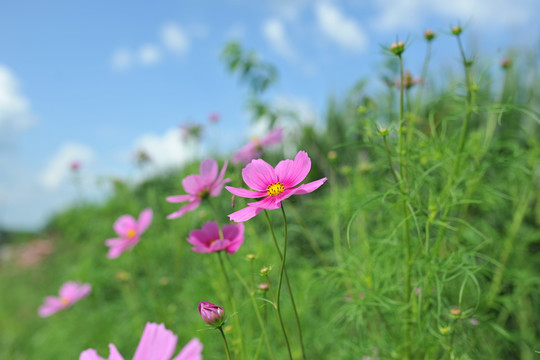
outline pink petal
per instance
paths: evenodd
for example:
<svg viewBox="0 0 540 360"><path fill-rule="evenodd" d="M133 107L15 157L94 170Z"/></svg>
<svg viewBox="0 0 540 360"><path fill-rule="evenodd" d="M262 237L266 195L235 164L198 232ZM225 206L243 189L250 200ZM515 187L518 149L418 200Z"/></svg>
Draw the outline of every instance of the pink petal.
<svg viewBox="0 0 540 360"><path fill-rule="evenodd" d="M223 166L219 174L219 175L215 181L215 183L220 183L223 179L229 162L225 161ZM229 181L231 180L229 179L228 179Z"/></svg>
<svg viewBox="0 0 540 360"><path fill-rule="evenodd" d="M261 145L265 146L278 143L282 141L283 139L283 128L276 128L268 133L260 142Z"/></svg>
<svg viewBox="0 0 540 360"><path fill-rule="evenodd" d="M200 165L200 174L202 181L203 179L204 184L209 184L215 181L216 177L218 173L218 167L217 163L214 159L210 158L206 158L208 159L203 160Z"/></svg>
<svg viewBox="0 0 540 360"><path fill-rule="evenodd" d="M246 184L252 189L258 191L266 191L269 185L278 181L278 179L271 165L270 165L261 159L255 159L242 170L242 176Z"/></svg>
<svg viewBox="0 0 540 360"><path fill-rule="evenodd" d="M87 283L83 284L78 288L77 293L74 299L72 300L77 301L87 296L91 293L91 285Z"/></svg>
<svg viewBox="0 0 540 360"><path fill-rule="evenodd" d="M38 309L38 313L40 317L46 317L51 315L63 309L64 307L60 301L60 299L56 297L49 296L45 298L45 303Z"/></svg>
<svg viewBox="0 0 540 360"><path fill-rule="evenodd" d="M195 197L192 195L186 194L188 195L180 195L170 196L166 198L166 201L172 203L178 203L188 201L192 201Z"/></svg>
<svg viewBox="0 0 540 360"><path fill-rule="evenodd" d="M311 161L306 152L300 150L295 157L294 161L288 160L284 160L279 162L276 167L275 172L280 181L284 186L286 188L290 188L295 186L305 179L310 170L311 165Z"/></svg>
<svg viewBox="0 0 540 360"><path fill-rule="evenodd" d="M109 344L109 348L110 352L108 360L124 360L124 359L121 355L117 349L114 344Z"/></svg>
<svg viewBox="0 0 540 360"><path fill-rule="evenodd" d="M87 349L80 354L79 359L80 360L107 360L98 355L97 351L94 349Z"/></svg>
<svg viewBox="0 0 540 360"><path fill-rule="evenodd" d="M133 360L169 360L173 354L176 346L177 336L171 331L165 328L164 324L147 323L143 332L142 336L135 353Z"/></svg>
<svg viewBox="0 0 540 360"><path fill-rule="evenodd" d="M153 212L151 208L147 208L143 210L139 216L137 227L137 232L139 235L141 234L148 228L152 221L153 216Z"/></svg>
<svg viewBox="0 0 540 360"><path fill-rule="evenodd" d="M281 205L281 203L279 197L275 196L268 196L258 202L248 203L249 206L257 207L269 210L278 209Z"/></svg>
<svg viewBox="0 0 540 360"><path fill-rule="evenodd" d="M224 226L222 230L223 232L223 237L231 241L230 245L226 249L229 254L232 254L236 252L242 244L244 240L244 226L241 222L240 224L231 224Z"/></svg>
<svg viewBox="0 0 540 360"><path fill-rule="evenodd" d="M249 190L227 186L225 188L234 195L246 198L257 198L265 196L267 196L267 192L266 191L262 192L257 192Z"/></svg>
<svg viewBox="0 0 540 360"><path fill-rule="evenodd" d="M218 226L216 222L208 222L203 226L201 230L197 229L190 232L187 241L196 246L208 247L211 242L216 240L220 238Z"/></svg>
<svg viewBox="0 0 540 360"><path fill-rule="evenodd" d="M126 250L127 250L130 245L130 241L127 239L120 239L121 241L114 242L111 240L116 240L114 239L110 239L106 241L110 242L106 245L110 246L107 256L109 259L113 259L118 257Z"/></svg>
<svg viewBox="0 0 540 360"><path fill-rule="evenodd" d="M186 344L177 356L172 360L202 360L202 354L203 346L201 342L197 338L193 338L188 344Z"/></svg>
<svg viewBox="0 0 540 360"><path fill-rule="evenodd" d="M308 193L312 192L320 187L327 179L326 177L325 177L318 180L305 184L298 186L293 194L299 195Z"/></svg>
<svg viewBox="0 0 540 360"><path fill-rule="evenodd" d="M72 281L68 281L63 284L60 289L59 292L60 297L69 298L67 299L72 299L77 295L79 286L80 283Z"/></svg>
<svg viewBox="0 0 540 360"><path fill-rule="evenodd" d="M192 174L194 175L189 175L182 180L183 187L185 191L189 194L197 196L199 192L203 190L206 184L205 184L203 179L198 175Z"/></svg>
<svg viewBox="0 0 540 360"><path fill-rule="evenodd" d="M171 219L178 218L182 216L186 213L195 209L199 207L201 200L200 198L195 199L197 200L192 201L181 208L177 211L167 216L167 219Z"/></svg>
<svg viewBox="0 0 540 360"><path fill-rule="evenodd" d="M260 156L260 151L256 150L256 148L259 144L259 143L255 141L251 141L237 152L234 155L232 159L233 163L237 164L241 162L245 164L249 163L251 160L256 158Z"/></svg>
<svg viewBox="0 0 540 360"><path fill-rule="evenodd" d="M252 218L258 214L262 209L263 208L251 207L253 206L248 206L245 208L237 211L227 216L233 221L238 222L243 222L248 220Z"/></svg>
<svg viewBox="0 0 540 360"><path fill-rule="evenodd" d="M134 230L137 226L136 221L131 215L123 215L116 220L113 227L116 233L121 236L126 236L126 235L130 230Z"/></svg>

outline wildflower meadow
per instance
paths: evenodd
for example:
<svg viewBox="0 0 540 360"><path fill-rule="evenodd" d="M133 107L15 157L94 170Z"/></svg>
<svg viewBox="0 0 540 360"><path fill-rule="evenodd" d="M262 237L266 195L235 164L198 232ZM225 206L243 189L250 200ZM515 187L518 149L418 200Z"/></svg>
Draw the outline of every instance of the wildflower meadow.
<svg viewBox="0 0 540 360"><path fill-rule="evenodd" d="M82 359L192 360L207 359L247 360L518 359L540 359L540 79L538 59L517 51L497 60L473 53L464 39L462 26L452 26L445 33L426 30L414 48L426 53L421 73L406 67L411 42L396 40L384 45L380 78L359 81L345 96L329 98L321 124L298 122L294 114L284 114L267 103L265 96L278 80L277 69L233 42L224 47L221 57L227 70L246 88L246 104L254 122L263 122L267 135L246 143L239 140L236 153L215 153L138 182L110 180L113 190L104 202L80 201L52 218L40 234L15 234L8 240L13 254L0 261L0 359ZM453 38L457 72L445 71L429 58L441 36ZM185 135L196 142L202 128L195 124ZM36 252L36 236L48 243L46 251ZM153 160L143 151L136 156L141 166ZM73 163L73 173L77 176L85 164ZM210 114L209 122L222 121L219 114Z"/></svg>

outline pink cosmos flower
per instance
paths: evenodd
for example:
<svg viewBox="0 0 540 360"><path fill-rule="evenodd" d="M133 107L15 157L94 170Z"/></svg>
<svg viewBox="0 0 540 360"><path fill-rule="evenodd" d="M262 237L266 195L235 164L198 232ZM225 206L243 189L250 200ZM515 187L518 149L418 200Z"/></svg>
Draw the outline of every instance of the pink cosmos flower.
<svg viewBox="0 0 540 360"><path fill-rule="evenodd" d="M209 114L208 119L210 122L215 123L219 122L219 121L221 117L219 113L213 112Z"/></svg>
<svg viewBox="0 0 540 360"><path fill-rule="evenodd" d="M146 324L141 338L134 355L133 360L170 360L175 350L177 343L177 336L171 331L165 328L163 324L149 323ZM171 360L202 360L201 354L203 347L202 343L195 337L180 351L180 353ZM79 360L106 360L98 355L97 351L93 349L87 349L80 354ZM109 344L110 353L107 360L125 360L117 349L114 344Z"/></svg>
<svg viewBox="0 0 540 360"><path fill-rule="evenodd" d="M141 234L148 228L152 221L153 215L152 209L146 208L141 213L138 220L135 220L131 215L124 215L118 218L114 224L113 228L120 237L116 238L112 238L105 241L105 244L110 247L108 254L107 253L108 258L113 259L118 257L126 250L130 250L139 242Z"/></svg>
<svg viewBox="0 0 540 360"><path fill-rule="evenodd" d="M244 228L243 224L230 224L223 227L222 232L223 236L220 235L219 228L217 222L214 221L205 223L201 230L194 230L190 232L187 241L193 245L192 251L203 253L211 253L226 250L230 255L236 252L242 244L244 240Z"/></svg>
<svg viewBox="0 0 540 360"><path fill-rule="evenodd" d="M236 153L234 155L232 159L232 163L242 163L247 164L253 159L260 157L264 148L270 145L280 143L283 139L283 128L278 128L271 131L265 136L260 140L256 138L251 141Z"/></svg>
<svg viewBox="0 0 540 360"><path fill-rule="evenodd" d="M69 307L76 302L89 295L91 291L91 285L87 283L83 284L79 282L68 281L62 285L59 291L59 297L47 296L43 305L38 310L39 317L47 317L59 311Z"/></svg>
<svg viewBox="0 0 540 360"><path fill-rule="evenodd" d="M71 161L70 168L73 172L77 172L80 168L81 167L81 163L78 161L73 161L72 163Z"/></svg>
<svg viewBox="0 0 540 360"><path fill-rule="evenodd" d="M167 216L168 219L179 218L188 212L198 208L202 200L210 196L214 197L219 195L225 183L230 182L230 179L223 179L227 166L227 162L225 162L221 171L218 176L218 166L216 161L210 157L201 162L200 167L200 175L195 174L189 175L181 181L184 189L188 194L182 195L170 196L165 199L169 202L174 203L185 202L189 202L177 211Z"/></svg>
<svg viewBox="0 0 540 360"><path fill-rule="evenodd" d="M306 152L299 151L294 160L286 160L280 161L274 169L273 167L261 159L254 160L242 170L242 176L245 182L253 191L227 186L226 189L234 195L247 198L264 198L258 202L248 203L248 207L235 212L229 215L230 219L236 222L243 222L248 220L255 216L263 209L271 210L279 208L282 201L293 195L298 195L312 192L321 186L327 179L326 177L303 185L297 186L300 182L304 180L311 168L311 161Z"/></svg>

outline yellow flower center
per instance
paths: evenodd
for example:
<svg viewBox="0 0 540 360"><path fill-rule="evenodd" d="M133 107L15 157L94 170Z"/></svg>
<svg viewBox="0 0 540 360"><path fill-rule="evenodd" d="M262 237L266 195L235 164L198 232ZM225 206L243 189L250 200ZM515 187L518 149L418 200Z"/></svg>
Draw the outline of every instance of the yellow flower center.
<svg viewBox="0 0 540 360"><path fill-rule="evenodd" d="M130 229L127 233L127 237L130 238L131 238L135 237L136 233L137 232L133 229Z"/></svg>
<svg viewBox="0 0 540 360"><path fill-rule="evenodd" d="M273 196L275 196L281 193L285 190L284 185L279 182L275 183L272 183L267 187L267 191L268 195Z"/></svg>
<svg viewBox="0 0 540 360"><path fill-rule="evenodd" d="M65 306L69 305L70 301L69 299L65 297L61 297L60 299L60 303L64 306Z"/></svg>

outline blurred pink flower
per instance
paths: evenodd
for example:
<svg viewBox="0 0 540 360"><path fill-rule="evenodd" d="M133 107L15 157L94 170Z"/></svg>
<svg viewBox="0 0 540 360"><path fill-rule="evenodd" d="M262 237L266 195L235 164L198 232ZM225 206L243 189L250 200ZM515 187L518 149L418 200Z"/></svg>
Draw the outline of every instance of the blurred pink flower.
<svg viewBox="0 0 540 360"><path fill-rule="evenodd" d="M177 336L171 331L165 328L163 324L152 323L148 322L145 327L141 338L134 355L133 360L170 360L174 353L177 343ZM202 354L203 345L197 338L193 338L180 352L173 360L202 360ZM96 350L92 349L87 349L80 354L79 360L106 360L99 356ZM109 344L110 354L108 360L125 360L118 351L114 344Z"/></svg>
<svg viewBox="0 0 540 360"><path fill-rule="evenodd" d="M80 169L81 165L82 164L78 161L72 161L70 165L70 169L74 172L78 171Z"/></svg>
<svg viewBox="0 0 540 360"><path fill-rule="evenodd" d="M227 185L226 189L234 195L247 198L264 198L258 202L248 203L247 207L229 215L230 219L236 222L243 222L248 220L255 216L263 209L271 210L279 208L282 201L293 195L298 195L312 192L321 186L327 179L326 177L303 185L297 186L300 182L304 180L311 168L311 161L306 152L299 151L294 160L286 160L280 161L274 169L273 167L261 159L254 160L242 170L242 176L246 184L255 191L231 187Z"/></svg>
<svg viewBox="0 0 540 360"><path fill-rule="evenodd" d="M79 282L68 281L62 285L59 291L59 297L47 296L43 305L37 310L40 317L47 317L59 311L69 307L76 302L89 295L91 291L91 285L87 283L83 284Z"/></svg>
<svg viewBox="0 0 540 360"><path fill-rule="evenodd" d="M19 251L18 256L18 265L24 268L27 268L40 262L46 257L53 252L53 244L51 240L46 240L38 239L23 245Z"/></svg>
<svg viewBox="0 0 540 360"><path fill-rule="evenodd" d="M149 226L152 222L153 214L152 209L146 208L141 213L138 220L136 220L130 215L124 215L118 218L114 224L113 228L120 237L118 238L112 238L105 241L105 244L110 247L108 254L107 253L108 258L113 259L118 257L126 250L130 250L139 242L140 236Z"/></svg>
<svg viewBox="0 0 540 360"><path fill-rule="evenodd" d="M221 171L218 176L218 166L216 161L210 157L201 162L200 167L200 175L195 174L189 175L182 180L183 189L189 194L183 195L170 196L165 199L169 202L176 203L189 201L183 207L167 216L168 219L179 218L188 212L198 208L202 200L210 196L214 197L219 195L225 183L229 183L230 179L223 179L227 166L227 162L225 162Z"/></svg>
<svg viewBox="0 0 540 360"><path fill-rule="evenodd" d="M279 128L272 130L265 136L261 140L255 138L233 155L232 162L235 163L239 163L248 164L252 159L259 158L262 154L264 148L270 145L280 143L283 139L283 128Z"/></svg>
<svg viewBox="0 0 540 360"><path fill-rule="evenodd" d="M219 113L213 112L209 114L208 119L210 122L215 123L219 122L219 121L221 117Z"/></svg>
<svg viewBox="0 0 540 360"><path fill-rule="evenodd" d="M230 255L236 252L242 244L244 240L244 228L243 224L230 224L223 227L221 236L217 222L213 221L205 223L201 230L194 230L190 232L187 241L194 246L191 250L201 253L211 253L226 250Z"/></svg>

